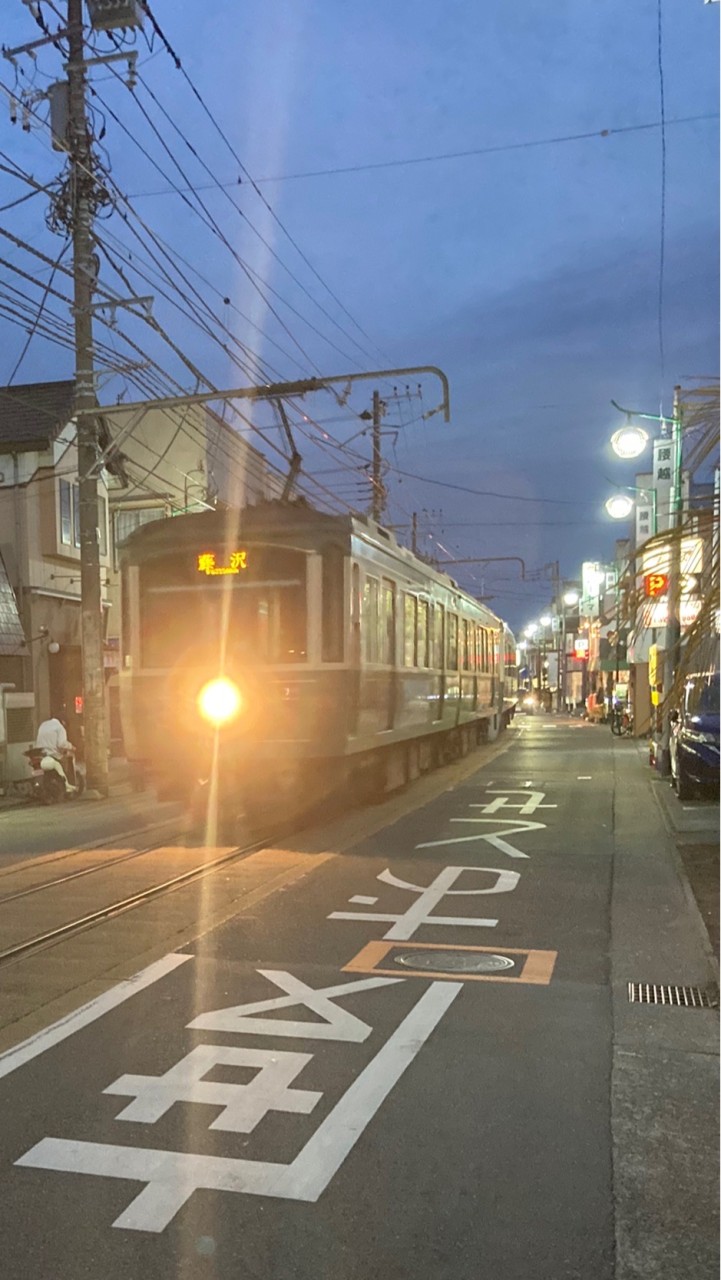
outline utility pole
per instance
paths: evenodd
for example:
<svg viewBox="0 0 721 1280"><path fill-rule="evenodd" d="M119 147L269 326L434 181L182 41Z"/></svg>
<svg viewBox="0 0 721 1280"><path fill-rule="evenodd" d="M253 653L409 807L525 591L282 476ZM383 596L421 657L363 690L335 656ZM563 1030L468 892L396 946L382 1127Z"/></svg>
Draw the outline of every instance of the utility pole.
<svg viewBox="0 0 721 1280"><path fill-rule="evenodd" d="M386 493L381 474L381 425L383 406L379 392L374 390L372 400L372 516L375 521L380 522L384 510Z"/></svg>
<svg viewBox="0 0 721 1280"><path fill-rule="evenodd" d="M106 796L108 789L107 735L103 655L103 624L99 548L97 475L98 433L97 416L91 412L96 406L93 361L92 302L95 278L92 226L94 163L86 115L83 18L82 0L68 0L68 26L69 146L71 167L75 345L75 408L77 412L81 605L84 745L88 788Z"/></svg>
<svg viewBox="0 0 721 1280"><path fill-rule="evenodd" d="M670 771L669 748L671 726L670 719L670 699L674 684L679 658L681 630L680 617L682 515L682 410L680 397L681 387L677 385L674 389L673 410L671 429L673 470L668 533L669 541L668 606L664 651L661 737L658 765L659 772L667 775Z"/></svg>
<svg viewBox="0 0 721 1280"><path fill-rule="evenodd" d="M417 554L417 531L418 519L416 511L412 512L412 534L411 532L412 547L411 547L413 554Z"/></svg>

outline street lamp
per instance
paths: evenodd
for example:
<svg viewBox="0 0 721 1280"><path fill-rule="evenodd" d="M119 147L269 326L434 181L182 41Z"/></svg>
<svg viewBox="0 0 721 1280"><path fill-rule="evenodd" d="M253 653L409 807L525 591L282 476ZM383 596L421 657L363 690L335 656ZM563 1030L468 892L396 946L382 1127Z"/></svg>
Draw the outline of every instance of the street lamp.
<svg viewBox="0 0 721 1280"><path fill-rule="evenodd" d="M629 420L626 425L615 432L611 438L611 444L614 452L623 459L628 460L638 458L644 450L649 439L649 435L644 429L633 424Z"/></svg>
<svg viewBox="0 0 721 1280"><path fill-rule="evenodd" d="M640 455L648 441L648 434L630 420L637 418L660 423L662 438L671 443L663 446L667 451L668 465L665 476L654 466L655 480L670 480L668 521L664 523L669 533L668 610L664 647L663 702L663 716L660 726L656 724L656 734L660 730L660 739L656 751L657 766L660 772L668 772L670 729L668 699L675 677L680 639L679 604L678 598L680 578L680 538L674 535L681 522L682 488L682 424L680 400L680 386L674 388L673 417L629 411L612 400L612 405L626 416L626 424L613 435L612 446L619 456L632 458ZM653 491L654 508L653 515L654 533L658 533L656 515L657 489ZM610 515L614 514L606 503Z"/></svg>
<svg viewBox="0 0 721 1280"><path fill-rule="evenodd" d="M610 517L617 520L627 519L631 514L638 500L624 493L611 496L604 504L605 510ZM651 532L654 537L657 532L657 493L654 487L644 489L632 486L626 486L630 491L640 497L642 501L650 501L651 509L651 521L652 527Z"/></svg>
<svg viewBox="0 0 721 1280"><path fill-rule="evenodd" d="M565 706L566 698L567 668L568 664L566 651L567 617L567 609L579 604L580 596L576 590L567 590L561 598L561 618L560 645L558 667L558 710L562 711Z"/></svg>
<svg viewBox="0 0 721 1280"><path fill-rule="evenodd" d="M606 501L604 505L606 511L610 517L616 520L620 520L628 518L633 510L634 506L634 500L627 495L618 494L613 496Z"/></svg>

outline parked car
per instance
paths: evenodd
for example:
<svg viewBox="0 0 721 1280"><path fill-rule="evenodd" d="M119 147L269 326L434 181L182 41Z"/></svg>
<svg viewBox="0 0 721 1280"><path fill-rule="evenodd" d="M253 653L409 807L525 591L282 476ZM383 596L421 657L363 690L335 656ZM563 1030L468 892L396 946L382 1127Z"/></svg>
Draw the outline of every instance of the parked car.
<svg viewBox="0 0 721 1280"><path fill-rule="evenodd" d="M719 697L719 672L693 674L686 682L681 709L671 712L670 764L672 784L681 800L691 799L700 791L719 790L720 742Z"/></svg>

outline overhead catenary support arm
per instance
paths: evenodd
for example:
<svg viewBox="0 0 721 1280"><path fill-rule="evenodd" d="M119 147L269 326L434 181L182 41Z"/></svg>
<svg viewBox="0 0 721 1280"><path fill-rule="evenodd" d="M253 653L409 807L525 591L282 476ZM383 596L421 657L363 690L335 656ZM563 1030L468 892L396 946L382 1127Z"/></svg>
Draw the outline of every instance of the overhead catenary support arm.
<svg viewBox="0 0 721 1280"><path fill-rule="evenodd" d="M500 557L492 557L455 559L439 562L439 567L442 569L449 566L468 564L485 564L493 562L505 562L512 561L521 564L521 580L526 580L526 573L525 562L521 557L513 556L502 556Z"/></svg>
<svg viewBox="0 0 721 1280"><path fill-rule="evenodd" d="M294 439L283 401L279 398L275 403L285 432L290 452L290 467L284 486L282 494L282 501L287 501L290 497L297 477L301 468L302 458L296 447Z"/></svg>
<svg viewBox="0 0 721 1280"><path fill-rule="evenodd" d="M317 377L308 379L221 390L215 390L102 407L101 412L105 418L129 411L171 408L220 400L246 399L253 400L276 400L280 397L302 395L324 389L338 383L351 383L362 380L378 380L400 375L429 373L438 377L442 384L443 396L441 404L426 417L442 410L446 422L450 422L450 402L448 378L439 367L428 365ZM94 416L98 411L98 407L79 409L76 416Z"/></svg>

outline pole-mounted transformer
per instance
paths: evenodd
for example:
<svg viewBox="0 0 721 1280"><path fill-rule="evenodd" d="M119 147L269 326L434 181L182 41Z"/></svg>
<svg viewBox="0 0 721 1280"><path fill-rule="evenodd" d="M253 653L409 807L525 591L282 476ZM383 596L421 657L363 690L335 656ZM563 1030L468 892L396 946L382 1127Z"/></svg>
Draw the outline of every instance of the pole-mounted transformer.
<svg viewBox="0 0 721 1280"><path fill-rule="evenodd" d="M86 0L87 7L92 27L95 31L142 27L143 9L140 0Z"/></svg>

